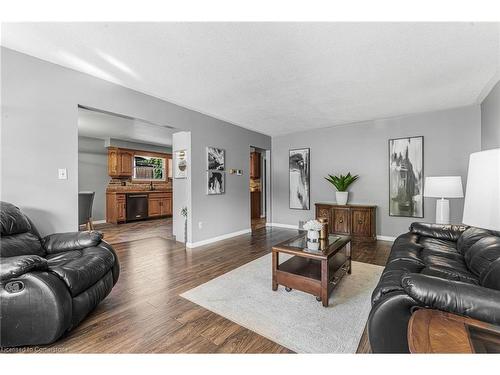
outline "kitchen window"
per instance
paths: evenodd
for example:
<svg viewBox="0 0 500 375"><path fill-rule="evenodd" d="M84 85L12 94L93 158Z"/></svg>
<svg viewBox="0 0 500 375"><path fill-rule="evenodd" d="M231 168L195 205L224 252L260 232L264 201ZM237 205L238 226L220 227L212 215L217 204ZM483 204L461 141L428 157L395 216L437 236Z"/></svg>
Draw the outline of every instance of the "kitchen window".
<svg viewBox="0 0 500 375"><path fill-rule="evenodd" d="M166 159L164 158L135 155L133 161L133 180L160 181L166 181L167 176L166 171Z"/></svg>

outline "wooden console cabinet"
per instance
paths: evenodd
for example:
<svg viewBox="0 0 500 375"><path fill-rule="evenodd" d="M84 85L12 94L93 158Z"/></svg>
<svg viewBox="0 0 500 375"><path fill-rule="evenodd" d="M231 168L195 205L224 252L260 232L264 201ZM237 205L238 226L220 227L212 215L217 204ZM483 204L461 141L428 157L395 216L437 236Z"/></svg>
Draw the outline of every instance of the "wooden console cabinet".
<svg viewBox="0 0 500 375"><path fill-rule="evenodd" d="M107 192L106 197L106 222L115 224L126 222L126 199L126 194L136 194L139 192L135 191L136 192ZM148 218L154 218L168 216L172 216L172 192L139 191L148 195Z"/></svg>
<svg viewBox="0 0 500 375"><path fill-rule="evenodd" d="M329 225L329 232L337 234L350 235L354 240L363 241L376 241L376 205L341 205L326 203L316 203L316 218L327 218Z"/></svg>

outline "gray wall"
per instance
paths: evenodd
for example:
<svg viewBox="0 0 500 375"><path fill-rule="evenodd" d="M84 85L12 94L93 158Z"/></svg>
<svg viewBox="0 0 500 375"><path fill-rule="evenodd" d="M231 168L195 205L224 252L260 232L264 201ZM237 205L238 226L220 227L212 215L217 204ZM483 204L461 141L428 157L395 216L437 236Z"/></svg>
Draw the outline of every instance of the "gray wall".
<svg viewBox="0 0 500 375"><path fill-rule="evenodd" d="M424 136L424 175L461 175L465 186L469 153L480 150L480 106L471 106L456 109L381 120L371 121L297 133L276 137L272 139L273 165L273 194L272 223L298 225L299 220L307 220L314 217L314 202L327 201L335 201L335 190L323 177L330 173L345 173L349 171L360 175L360 179L351 186L350 203L370 203L378 205L377 214L377 235L396 236L406 231L411 221L435 221L435 199L425 198L424 209L425 219L390 217L388 211L388 139L411 136ZM307 211L289 209L288 196L288 149L309 147L311 151L311 210ZM463 199L455 199L451 201L451 220L460 224L462 217Z"/></svg>
<svg viewBox="0 0 500 375"><path fill-rule="evenodd" d="M2 165L1 177L2 189L2 199L17 204L31 216L42 233L57 231L71 231L77 229L78 157L78 131L77 126L78 104L145 120L154 123L167 124L177 129L191 131L192 207L192 241L199 241L227 233L250 228L250 214L248 172L248 154L250 144L268 150L272 144L269 137L130 89L8 49L2 47L1 53L2 105L2 137L1 141ZM228 168L237 168L245 170L245 176L227 176L226 187L227 193L221 196L206 196L206 176L205 147L210 145L226 149ZM57 180L57 168L68 168L68 180ZM35 182L26 184L26 174ZM198 229L198 221L203 221L203 229Z"/></svg>
<svg viewBox="0 0 500 375"><path fill-rule="evenodd" d="M106 188L110 179L107 167L107 150L105 147L105 141L100 139L78 136L78 191L94 191L95 193L93 208L93 221L105 220L106 214Z"/></svg>
<svg viewBox="0 0 500 375"><path fill-rule="evenodd" d="M485 150L500 147L500 80L493 88L487 97L483 101L481 104L481 119L482 123L481 134L482 150Z"/></svg>
<svg viewBox="0 0 500 375"><path fill-rule="evenodd" d="M172 148L167 146L163 146L153 145L137 142L127 141L122 140L113 138L109 138L109 142L106 142L106 146L111 146L125 148L140 150L153 152L168 153L172 153Z"/></svg>

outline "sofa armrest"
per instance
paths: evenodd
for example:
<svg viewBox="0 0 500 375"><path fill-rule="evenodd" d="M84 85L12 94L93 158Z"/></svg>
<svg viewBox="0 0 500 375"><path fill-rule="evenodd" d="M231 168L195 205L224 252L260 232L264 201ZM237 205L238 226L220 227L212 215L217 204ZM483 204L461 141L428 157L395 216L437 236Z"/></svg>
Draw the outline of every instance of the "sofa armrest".
<svg viewBox="0 0 500 375"><path fill-rule="evenodd" d="M46 259L36 255L26 255L24 256L19 256L3 258L0 258L0 281L6 281L13 278L18 277L24 274L34 271L41 271L46 270L48 266Z"/></svg>
<svg viewBox="0 0 500 375"><path fill-rule="evenodd" d="M427 223L419 222L415 222L410 225L410 232L423 236L436 238L444 240L452 241L456 242L462 234L468 227L463 225L441 224Z"/></svg>
<svg viewBox="0 0 500 375"><path fill-rule="evenodd" d="M47 253L51 254L68 251L84 249L84 248L97 246L101 241L103 237L102 233L97 231L92 231L88 232L79 232L59 233L48 235L42 239L42 244Z"/></svg>
<svg viewBox="0 0 500 375"><path fill-rule="evenodd" d="M411 273L403 275L401 282L403 288L407 294L421 304L428 307L457 314L471 317L479 320L495 324L500 324L500 291L458 281L449 280L421 274Z"/></svg>

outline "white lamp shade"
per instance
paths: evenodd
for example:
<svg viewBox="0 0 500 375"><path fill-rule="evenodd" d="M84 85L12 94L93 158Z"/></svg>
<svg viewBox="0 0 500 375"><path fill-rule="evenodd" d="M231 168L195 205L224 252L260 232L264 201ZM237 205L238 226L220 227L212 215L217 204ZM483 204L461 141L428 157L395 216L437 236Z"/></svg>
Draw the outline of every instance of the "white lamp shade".
<svg viewBox="0 0 500 375"><path fill-rule="evenodd" d="M489 230L500 231L500 149L495 149L474 153L470 155L463 220L464 224Z"/></svg>
<svg viewBox="0 0 500 375"><path fill-rule="evenodd" d="M424 192L424 197L447 198L464 198L461 176L440 176L438 177L426 177L425 181Z"/></svg>

